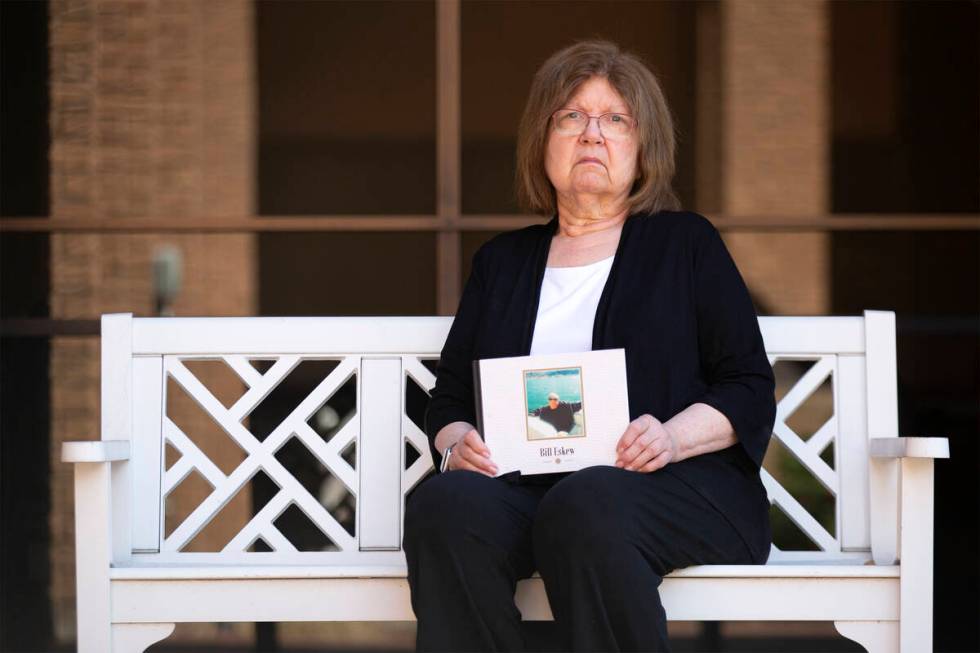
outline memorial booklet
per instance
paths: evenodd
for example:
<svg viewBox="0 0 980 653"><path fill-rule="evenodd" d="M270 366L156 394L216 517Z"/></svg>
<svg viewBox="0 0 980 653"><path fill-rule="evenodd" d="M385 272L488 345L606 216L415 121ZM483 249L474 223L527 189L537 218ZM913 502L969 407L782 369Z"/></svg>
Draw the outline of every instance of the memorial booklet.
<svg viewBox="0 0 980 653"><path fill-rule="evenodd" d="M616 458L616 445L629 423L628 399L624 348L591 351L483 359L473 361L474 384L477 428L487 445L500 475L515 471L531 474L575 471L593 465L614 465Z"/></svg>

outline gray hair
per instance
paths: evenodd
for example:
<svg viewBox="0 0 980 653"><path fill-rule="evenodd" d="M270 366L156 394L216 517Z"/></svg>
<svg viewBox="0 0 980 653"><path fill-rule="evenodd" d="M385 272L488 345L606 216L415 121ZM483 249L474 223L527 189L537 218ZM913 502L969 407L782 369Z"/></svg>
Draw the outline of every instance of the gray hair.
<svg viewBox="0 0 980 653"><path fill-rule="evenodd" d="M670 184L675 172L675 127L665 96L655 75L637 56L623 51L614 43L602 40L588 40L573 44L553 54L535 74L519 127L517 142L516 192L520 203L529 212L551 216L557 211L556 193L545 171L544 164L546 145L552 127L551 118L553 112L562 107L583 83L593 77L603 77L621 95L637 122L638 154L637 166L639 175L631 190L628 202L631 212L656 212L663 209L677 210L681 206Z"/></svg>

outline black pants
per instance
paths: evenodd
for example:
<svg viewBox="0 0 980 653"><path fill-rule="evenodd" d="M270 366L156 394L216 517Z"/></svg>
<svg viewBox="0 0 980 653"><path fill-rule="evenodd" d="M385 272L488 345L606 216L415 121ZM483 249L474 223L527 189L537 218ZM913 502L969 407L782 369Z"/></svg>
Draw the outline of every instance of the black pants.
<svg viewBox="0 0 980 653"><path fill-rule="evenodd" d="M406 554L412 605L417 618L417 648L421 651L523 651L526 645L521 631L521 616L513 601L517 581L539 570L560 635L559 650L592 651L669 651L665 613L658 592L663 576L672 570L698 564L753 564L750 550L724 516L666 468L645 474L599 465L566 476L552 485L529 484L516 478L492 478L470 471L453 471L429 477L407 499L403 548Z"/></svg>

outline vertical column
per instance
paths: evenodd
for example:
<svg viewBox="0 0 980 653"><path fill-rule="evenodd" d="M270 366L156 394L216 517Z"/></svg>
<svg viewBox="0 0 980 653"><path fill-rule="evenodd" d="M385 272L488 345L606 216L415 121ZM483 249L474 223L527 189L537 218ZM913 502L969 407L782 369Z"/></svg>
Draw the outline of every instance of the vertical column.
<svg viewBox="0 0 980 653"><path fill-rule="evenodd" d="M699 2L695 4L696 18L696 91L695 114L696 127L694 135L695 143L695 209L708 215L722 212L723 178L722 135L723 117L725 108L723 82L724 64L722 60L724 37L721 21L721 5L717 2Z"/></svg>
<svg viewBox="0 0 980 653"><path fill-rule="evenodd" d="M101 418L100 429L101 439L129 441L132 452L133 421L133 389L132 320L130 314L102 315L101 326L102 331L100 368ZM133 508L131 488L133 481L135 463L130 459L113 465L111 471L111 517L106 523L110 525L112 541L111 558L114 564L125 564L131 558ZM140 474L153 475L149 470L140 470Z"/></svg>
<svg viewBox="0 0 980 653"><path fill-rule="evenodd" d="M52 215L66 219L162 217L178 221L209 217L241 217L254 213L255 180L254 157L255 128L252 3L242 0L191 2L51 0L49 12L50 76L50 198ZM172 310L178 315L253 315L256 306L255 239L252 234L64 234L51 235L51 318L94 319L107 312L131 312L138 317L154 314L151 261L158 246L177 246L183 257L183 284ZM99 438L99 343L97 338L55 338L51 345L52 594L55 636L62 643L75 637L72 469L56 460L63 440ZM237 506L244 518L251 505L245 495ZM230 456L239 455L235 447L227 447Z"/></svg>
<svg viewBox="0 0 980 653"><path fill-rule="evenodd" d="M867 423L866 434L869 441L873 438L895 437L899 434L898 419L897 347L895 313L891 311L868 311L864 312L866 376L866 407ZM902 556L900 522L904 517L900 510L900 497L905 488L902 484L901 460L886 458L871 458L868 462L869 477L870 535L871 550L876 564L889 566Z"/></svg>
<svg viewBox="0 0 980 653"><path fill-rule="evenodd" d="M358 412L360 423L360 434L358 444L358 465L359 487L357 501L357 537L360 550L399 550L401 546L402 473L404 444L401 426L403 412L404 380L400 358L364 358L361 363Z"/></svg>
<svg viewBox="0 0 980 653"><path fill-rule="evenodd" d="M440 315L451 315L455 312L460 296L461 245L458 227L461 207L460 188L461 163L460 142L461 127L460 118L460 0L439 0L436 5L437 17L437 121L436 128L437 150L437 213L443 226L437 236L437 310Z"/></svg>
<svg viewBox="0 0 980 653"><path fill-rule="evenodd" d="M76 478L74 500L85 507L84 511L76 513L74 523L80 537L79 545L76 550L77 590L79 597L77 644L79 653L96 653L110 650L111 630L111 602L109 582L109 564L112 557L112 541L105 525L111 523L110 468L109 463L81 463L74 465Z"/></svg>
<svg viewBox="0 0 980 653"><path fill-rule="evenodd" d="M909 457L901 459L901 532L900 555L901 560L900 607L900 653L931 652L933 644L933 625L934 505L935 490L934 481L934 460L930 458L918 458Z"/></svg>
<svg viewBox="0 0 980 653"><path fill-rule="evenodd" d="M827 74L829 52L828 9L824 0L803 0L788 3L777 0L732 0L714 8L707 6L699 14L699 72L704 77L699 93L699 133L699 163L714 156L723 163L713 174L710 162L699 181L718 187L698 192L705 209L732 215L785 217L823 215L829 210L829 114L830 92ZM789 233L737 233L726 233L725 240L762 309L771 314L825 314L829 309L829 235L817 232Z"/></svg>

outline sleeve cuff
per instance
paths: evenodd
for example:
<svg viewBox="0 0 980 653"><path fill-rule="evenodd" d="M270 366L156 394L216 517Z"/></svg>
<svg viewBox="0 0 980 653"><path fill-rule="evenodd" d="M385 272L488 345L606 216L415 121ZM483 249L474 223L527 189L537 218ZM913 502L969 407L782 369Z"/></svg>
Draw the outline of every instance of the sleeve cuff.
<svg viewBox="0 0 980 653"><path fill-rule="evenodd" d="M696 403L703 403L714 408L723 414L730 422L735 432L736 437L747 455L753 462L757 468L761 468L763 459L771 436L771 428L769 433L763 433L764 429L753 426L750 419L742 414L738 402L710 393L698 399Z"/></svg>

